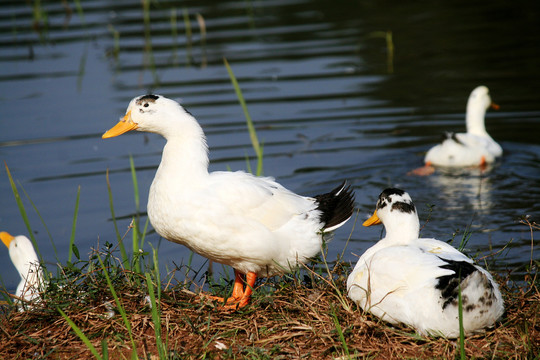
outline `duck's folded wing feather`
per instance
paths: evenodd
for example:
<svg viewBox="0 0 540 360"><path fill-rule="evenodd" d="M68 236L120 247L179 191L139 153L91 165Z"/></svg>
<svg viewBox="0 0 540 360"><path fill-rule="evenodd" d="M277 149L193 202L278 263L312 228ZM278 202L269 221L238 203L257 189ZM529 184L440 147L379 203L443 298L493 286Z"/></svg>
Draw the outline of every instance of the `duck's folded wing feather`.
<svg viewBox="0 0 540 360"><path fill-rule="evenodd" d="M426 238L421 238L415 246L424 251L428 253L436 255L440 258L444 260L458 261L462 261L470 263L473 263L473 260L466 256L466 255L459 251L451 245L442 241L436 239Z"/></svg>
<svg viewBox="0 0 540 360"><path fill-rule="evenodd" d="M450 271L439 267L445 264L442 259L419 247L403 246L395 246L382 249L366 260L359 259L365 263L356 270L355 276L360 276L363 280L358 282L368 285L375 292L379 293L381 297L390 292L410 291L431 284L435 285L435 277L450 274Z"/></svg>
<svg viewBox="0 0 540 360"><path fill-rule="evenodd" d="M211 190L214 194L217 201L233 214L259 223L271 231L275 231L298 217L311 218L315 215L316 204L314 199L298 195L288 190L270 178L256 177L243 172L213 172L212 177Z"/></svg>

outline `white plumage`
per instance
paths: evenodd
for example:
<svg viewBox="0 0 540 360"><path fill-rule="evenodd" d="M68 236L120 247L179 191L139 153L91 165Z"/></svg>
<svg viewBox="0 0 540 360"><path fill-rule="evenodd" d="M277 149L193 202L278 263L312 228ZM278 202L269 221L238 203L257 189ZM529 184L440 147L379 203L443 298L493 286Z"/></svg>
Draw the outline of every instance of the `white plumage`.
<svg viewBox="0 0 540 360"><path fill-rule="evenodd" d="M504 307L502 297L497 285L490 274L485 270L474 264L472 260L445 242L428 238L419 238L419 219L414 205L408 193L391 187L381 192L374 215L365 222L364 227L384 223L387 235L362 255L348 279L347 286L349 297L365 310L386 321L394 324L401 323L411 326L419 333L454 338L459 336L458 305L459 286L461 290L464 330L467 335L483 331L484 328L492 326L503 313Z"/></svg>
<svg viewBox="0 0 540 360"><path fill-rule="evenodd" d="M150 221L157 233L169 240L186 246L192 250L214 261L231 266L235 269L236 278L232 298L228 300L232 307L246 305L257 276L270 276L286 272L317 254L321 248L323 230L328 232L342 225L352 214L354 200L351 190L343 184L329 193L314 197L304 197L289 191L269 177L257 177L244 172L208 172L208 149L203 131L194 117L175 101L158 95L145 95L134 98L129 104L125 117L113 128L104 134L104 138L116 136L131 130L151 132L162 135L167 141L163 150L162 159L151 186L147 208ZM241 289L242 281L240 274L247 274L247 286L245 291Z"/></svg>
<svg viewBox="0 0 540 360"><path fill-rule="evenodd" d="M448 133L446 139L440 144L435 146L428 151L425 157L424 161L426 165L430 165L448 167L455 167L478 166L494 162L496 158L501 156L503 151L500 145L493 140L486 130L485 125L485 116L486 110L490 107L498 109L498 106L491 101L488 88L484 86L479 86L473 90L468 99L466 117L466 133Z"/></svg>
<svg viewBox="0 0 540 360"><path fill-rule="evenodd" d="M17 236L13 236L6 232L0 232L0 238L9 250L9 254L12 262L19 273L21 280L17 287L15 295L19 298L28 301L35 299L41 293L44 278L38 257L30 240L25 236L21 235Z"/></svg>

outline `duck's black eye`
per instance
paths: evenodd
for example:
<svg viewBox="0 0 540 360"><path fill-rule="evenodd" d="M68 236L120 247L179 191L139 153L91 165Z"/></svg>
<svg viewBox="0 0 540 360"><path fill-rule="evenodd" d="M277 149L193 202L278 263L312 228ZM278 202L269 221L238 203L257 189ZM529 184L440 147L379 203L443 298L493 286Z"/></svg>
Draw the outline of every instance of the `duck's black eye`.
<svg viewBox="0 0 540 360"><path fill-rule="evenodd" d="M147 107L150 105L147 103L146 103L142 106Z"/></svg>

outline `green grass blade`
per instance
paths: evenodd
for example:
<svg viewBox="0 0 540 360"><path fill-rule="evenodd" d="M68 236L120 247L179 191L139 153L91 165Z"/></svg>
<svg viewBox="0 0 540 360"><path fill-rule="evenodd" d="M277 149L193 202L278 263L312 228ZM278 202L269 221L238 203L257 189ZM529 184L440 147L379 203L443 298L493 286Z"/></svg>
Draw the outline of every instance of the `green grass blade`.
<svg viewBox="0 0 540 360"><path fill-rule="evenodd" d="M384 38L386 43L387 59L387 70L388 74L392 74L394 71L394 55L395 51L392 31L388 30L389 31L376 31L368 33L368 37Z"/></svg>
<svg viewBox="0 0 540 360"><path fill-rule="evenodd" d="M387 70L390 75L394 72L394 48L393 35L392 31L386 31L385 37L386 41L387 51Z"/></svg>
<svg viewBox="0 0 540 360"><path fill-rule="evenodd" d="M73 216L72 229L69 246L68 253L68 262L71 262L72 257L74 249L77 252L75 257L79 258L78 252L79 251L75 249L74 240L75 242L76 223L77 224L79 205L80 195L80 187L79 185L77 192L74 214Z"/></svg>
<svg viewBox="0 0 540 360"><path fill-rule="evenodd" d="M19 184L19 186L25 195L25 196L29 202L39 218L48 236L55 254L55 257L58 263L60 263L58 256L57 248L56 247L51 233L46 224L44 219L29 195L21 184Z"/></svg>
<svg viewBox="0 0 540 360"><path fill-rule="evenodd" d="M188 11L185 7L182 12L184 24L186 35L186 59L188 67L191 63L192 55L192 35L191 24Z"/></svg>
<svg viewBox="0 0 540 360"><path fill-rule="evenodd" d="M461 274L459 274L459 277L460 283L458 286L458 308L459 330L459 342L460 358L461 360L465 360L467 359L465 349L465 338L463 322L463 305L462 301L461 282Z"/></svg>
<svg viewBox="0 0 540 360"><path fill-rule="evenodd" d="M113 223L114 225L115 232L119 245L123 263L126 267L130 268L129 260L123 243L123 239L119 232L115 214L114 207L112 192L109 176L109 171L107 168L106 175L106 179L108 192L110 209Z"/></svg>
<svg viewBox="0 0 540 360"><path fill-rule="evenodd" d="M352 312L352 310L346 298L340 290L336 283L335 282L328 264L326 256L326 252L323 246L324 246L324 241L321 247L321 254L324 266L329 278L327 281L330 285L331 284L335 291L340 303L346 311L351 312Z"/></svg>
<svg viewBox="0 0 540 360"><path fill-rule="evenodd" d="M190 251L187 263L185 268L184 279L184 284L187 284L188 282L189 277L189 273L192 267L191 268L194 252L192 251ZM212 260L209 260L211 265L212 261ZM210 273L212 272L210 271L209 271Z"/></svg>
<svg viewBox="0 0 540 360"><path fill-rule="evenodd" d="M471 231L472 223L472 219L471 221L467 226L462 236L458 249L460 252L464 252L465 249L472 235L472 229Z"/></svg>
<svg viewBox="0 0 540 360"><path fill-rule="evenodd" d="M107 339L103 338L101 343L103 359L107 360L109 359L108 350Z"/></svg>
<svg viewBox="0 0 540 360"><path fill-rule="evenodd" d="M129 156L130 163L130 167L132 178L133 185L134 189L134 193L135 205L137 214L139 213L140 205L140 199L138 183L137 179L136 170L134 165L134 161L132 155Z"/></svg>
<svg viewBox="0 0 540 360"><path fill-rule="evenodd" d="M141 234L139 248L142 249L144 244L144 241L146 236L149 223L149 219L147 216L145 223L145 225Z"/></svg>
<svg viewBox="0 0 540 360"><path fill-rule="evenodd" d="M19 193L16 185L13 179L9 169L6 162L5 167L14 196L18 207L24 222L27 228L30 237L37 254L41 261L42 260L42 256L40 252L30 224L27 213L23 204Z"/></svg>
<svg viewBox="0 0 540 360"><path fill-rule="evenodd" d="M340 260L344 258L346 249L347 249L349 243L351 238L352 238L354 231L356 227L357 222L360 210L358 209L354 218L353 224L346 242L344 247L339 258Z"/></svg>
<svg viewBox="0 0 540 360"><path fill-rule="evenodd" d="M87 45L85 45L85 48L81 55L78 72L77 79L77 88L78 92L81 92L83 79L86 72L86 68L87 58L88 54Z"/></svg>
<svg viewBox="0 0 540 360"><path fill-rule="evenodd" d="M347 355L347 358L350 358L350 354L342 329L336 314L335 309L331 306L331 311L332 319L336 328L337 333L341 342L346 355Z"/></svg>
<svg viewBox="0 0 540 360"><path fill-rule="evenodd" d="M262 147L259 142L253 122L250 115L244 98L241 90L234 74L227 60L224 57L224 63L227 69L230 78L236 93L238 99L241 105L245 115L251 142L257 156L257 168L256 175L258 176L262 175L263 171L263 152Z"/></svg>
<svg viewBox="0 0 540 360"><path fill-rule="evenodd" d="M154 271L154 276L157 284L161 284L160 273L159 266L158 253L156 249L152 246L153 255ZM161 286L159 286L158 289L158 299L161 299ZM190 259L191 257L191 256L193 252L191 252Z"/></svg>
<svg viewBox="0 0 540 360"><path fill-rule="evenodd" d="M57 308L58 312L63 316L66 321L70 326L73 330L85 344L87 347L95 357L96 359L101 360L102 360L102 358L97 351L88 338L76 324L58 307Z"/></svg>
<svg viewBox="0 0 540 360"><path fill-rule="evenodd" d="M14 305L13 299L12 298L8 292L4 289L8 289L7 288L0 274L0 295L3 299L10 307Z"/></svg>
<svg viewBox="0 0 540 360"><path fill-rule="evenodd" d="M135 212L135 216L132 221L133 225L132 236L133 261L134 261L133 267L135 272L142 273L139 255L139 251L140 225L140 199L139 190L136 171L133 158L130 154L129 161L130 159L130 168L132 177L132 181L134 190Z"/></svg>
<svg viewBox="0 0 540 360"><path fill-rule="evenodd" d="M200 42L202 50L201 68L206 68L207 64L206 45L206 23L204 17L199 13L197 13L196 16L199 27L200 33Z"/></svg>
<svg viewBox="0 0 540 360"><path fill-rule="evenodd" d="M77 12L82 24L85 25L86 25L85 20L84 13L80 0L74 0L75 5Z"/></svg>
<svg viewBox="0 0 540 360"><path fill-rule="evenodd" d="M133 227L132 232L132 236L133 258L132 256L133 263L132 270L137 273L140 274L142 273L141 265L139 241L138 228L138 221L136 217L135 216L132 220Z"/></svg>
<svg viewBox="0 0 540 360"><path fill-rule="evenodd" d="M171 35L171 39L172 45L171 47L173 63L176 65L177 61L177 50L178 44L177 46L178 41L177 40L178 36L177 27L177 10L174 6L170 10L170 19Z"/></svg>
<svg viewBox="0 0 540 360"><path fill-rule="evenodd" d="M151 280L150 273L146 272L145 274L147 285L151 303L151 307L152 319L153 320L156 339L156 344L158 351L160 359L166 359L166 349L163 343L161 333L161 320L158 307L157 306L156 298L154 290L154 286ZM160 288L158 280L158 289Z"/></svg>
<svg viewBox="0 0 540 360"><path fill-rule="evenodd" d="M153 77L156 88L159 84L159 79L156 70L155 58L154 58L152 42L151 33L151 28L150 5L150 0L141 0L143 7L143 11L144 33L145 42L144 55L145 55L144 68L149 66Z"/></svg>
<svg viewBox="0 0 540 360"><path fill-rule="evenodd" d="M136 354L136 345L134 340L130 323L127 317L127 314L118 297L103 261L98 253L97 256L101 266L108 285L124 323L128 331L128 335L129 335L132 346L132 354Z"/></svg>
<svg viewBox="0 0 540 360"><path fill-rule="evenodd" d="M111 24L108 24L107 28L112 35L113 37L113 47L112 54L115 59L117 59L119 54L120 48L120 35L119 31L114 28Z"/></svg>

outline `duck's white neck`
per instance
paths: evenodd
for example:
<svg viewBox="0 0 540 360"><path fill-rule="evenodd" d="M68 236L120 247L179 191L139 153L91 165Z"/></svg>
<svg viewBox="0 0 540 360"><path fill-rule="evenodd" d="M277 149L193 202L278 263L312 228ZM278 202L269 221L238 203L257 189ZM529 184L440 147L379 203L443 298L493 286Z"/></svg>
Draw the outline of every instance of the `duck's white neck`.
<svg viewBox="0 0 540 360"><path fill-rule="evenodd" d="M467 132L471 134L482 136L489 136L486 130L485 125L485 119L486 109L484 105L477 102L473 103L470 102L467 107L466 118L466 122Z"/></svg>
<svg viewBox="0 0 540 360"><path fill-rule="evenodd" d="M416 212L410 214L404 213L394 212L388 221L384 222L386 232L385 241L393 245L408 244L418 239L419 233L419 220Z"/></svg>
<svg viewBox="0 0 540 360"><path fill-rule="evenodd" d="M183 129L183 131L165 135L167 142L163 150L161 162L156 174L156 179L166 180L169 179L178 183L175 187L179 186L178 182L183 182L196 183L204 178L208 176L208 166L209 162L208 155L208 150L204 133L198 124L194 123L190 129Z"/></svg>
<svg viewBox="0 0 540 360"><path fill-rule="evenodd" d="M150 190L151 195L157 196L160 198L173 198L178 195L172 193L174 192L188 191L203 184L208 176L208 148L206 144L206 138L202 129L195 119L190 117L180 121L170 122L167 131L159 132L167 141L164 148L160 163Z"/></svg>

